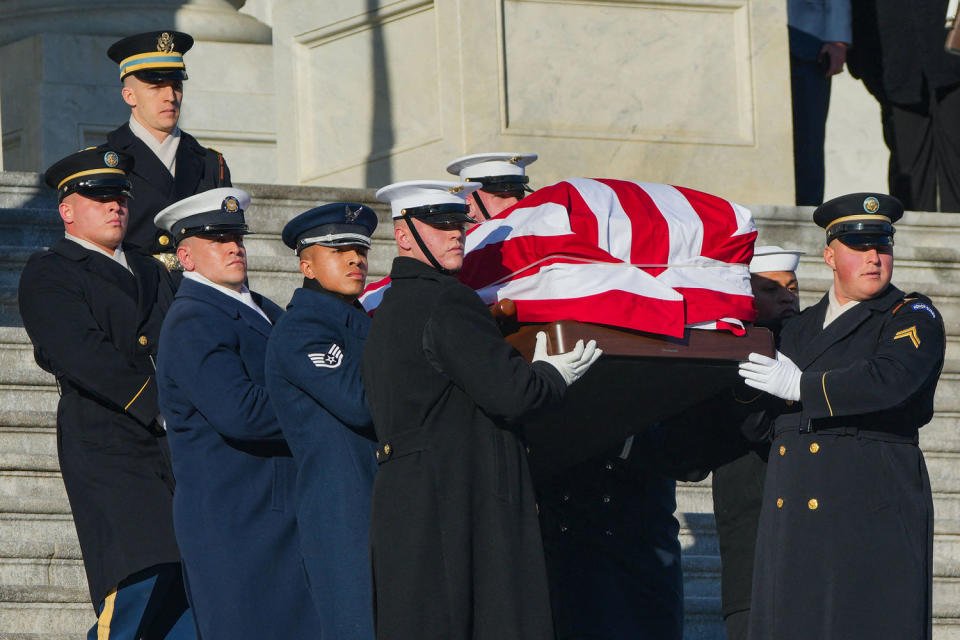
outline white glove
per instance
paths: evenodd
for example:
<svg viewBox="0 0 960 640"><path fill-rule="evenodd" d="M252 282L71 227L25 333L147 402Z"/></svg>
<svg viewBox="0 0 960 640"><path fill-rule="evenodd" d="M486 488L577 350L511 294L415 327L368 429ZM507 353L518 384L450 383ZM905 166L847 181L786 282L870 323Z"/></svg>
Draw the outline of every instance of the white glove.
<svg viewBox="0 0 960 640"><path fill-rule="evenodd" d="M544 331L539 331L536 336L536 343L533 361L543 361L556 368L564 379L568 386L572 384L586 373L586 372L602 354L602 350L597 348L595 340L590 340L585 347L583 340L579 340L570 352L553 355L547 355L547 337Z"/></svg>
<svg viewBox="0 0 960 640"><path fill-rule="evenodd" d="M800 384L802 371L796 366L790 358L777 351L775 359L756 353L749 354L748 361L739 363L739 375L744 378L747 385L788 401L800 401Z"/></svg>

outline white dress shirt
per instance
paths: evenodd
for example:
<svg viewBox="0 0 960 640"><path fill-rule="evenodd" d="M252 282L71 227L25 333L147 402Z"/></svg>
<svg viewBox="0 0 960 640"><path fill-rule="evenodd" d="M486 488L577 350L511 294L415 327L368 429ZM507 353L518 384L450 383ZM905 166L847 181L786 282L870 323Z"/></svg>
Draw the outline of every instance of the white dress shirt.
<svg viewBox="0 0 960 640"><path fill-rule="evenodd" d="M74 236L65 232L64 237L69 240L72 241L89 250L100 253L117 262L130 273L134 273L129 266L121 246L119 246L111 253L88 241Z"/></svg>
<svg viewBox="0 0 960 640"><path fill-rule="evenodd" d="M264 312L253 300L250 291L246 286L242 285L239 292L215 283L195 271L184 271L183 277L213 288L232 298L237 300L259 313L268 323L272 324L269 318Z"/></svg>
<svg viewBox="0 0 960 640"><path fill-rule="evenodd" d="M841 306L836 297L834 286L832 284L828 294L828 308L826 312L823 327L825 328L842 314L857 305L860 301L851 300Z"/></svg>
<svg viewBox="0 0 960 640"><path fill-rule="evenodd" d="M141 124L131 115L129 122L130 128L133 134L147 145L155 154L161 162L170 172L172 176L175 176L176 166L176 154L180 143L181 133L178 127L173 128L175 129L161 143Z"/></svg>

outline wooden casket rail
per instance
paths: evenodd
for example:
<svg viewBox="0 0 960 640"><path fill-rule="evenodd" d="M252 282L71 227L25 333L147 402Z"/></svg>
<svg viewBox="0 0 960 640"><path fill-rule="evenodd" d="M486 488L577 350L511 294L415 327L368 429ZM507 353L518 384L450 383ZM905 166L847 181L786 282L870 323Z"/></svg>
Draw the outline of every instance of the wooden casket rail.
<svg viewBox="0 0 960 640"><path fill-rule="evenodd" d="M560 473L580 463L622 446L624 440L738 383L737 364L753 352L775 357L774 337L768 329L748 325L746 336L736 336L725 331L687 330L681 339L613 327L565 320L542 324L520 324L515 322L515 306L508 314L501 308L492 311L503 329L511 331L504 337L528 359L532 359L537 331L544 331L548 337L548 352L557 353L571 350L578 339L596 340L605 355L572 387L559 405L528 416L523 421L524 436L529 450L528 458L535 483L544 484Z"/></svg>

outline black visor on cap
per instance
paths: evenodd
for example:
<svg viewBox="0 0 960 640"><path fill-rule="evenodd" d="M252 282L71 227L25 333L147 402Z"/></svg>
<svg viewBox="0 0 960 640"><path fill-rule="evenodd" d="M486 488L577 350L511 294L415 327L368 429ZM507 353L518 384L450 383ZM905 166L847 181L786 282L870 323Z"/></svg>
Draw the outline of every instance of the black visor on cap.
<svg viewBox="0 0 960 640"><path fill-rule="evenodd" d="M58 195L60 203L70 194L77 193L85 197L96 199L102 198L121 197L132 199L132 185L124 176L116 175L103 175L99 177L91 177L71 182L60 189Z"/></svg>
<svg viewBox="0 0 960 640"><path fill-rule="evenodd" d="M841 238L846 235L853 234L860 236L893 236L895 230L892 224L886 221L868 220L852 220L847 222L841 222L830 226L827 232L827 244L835 238ZM843 244L849 244L845 240Z"/></svg>
<svg viewBox="0 0 960 640"><path fill-rule="evenodd" d="M132 75L144 82L151 84L158 84L173 81L184 81L188 79L187 71L180 69L172 70L142 70L133 72L126 75Z"/></svg>
<svg viewBox="0 0 960 640"><path fill-rule="evenodd" d="M836 237L840 242L849 247L869 247L874 246L878 247L894 245L894 239L891 235L871 233L849 233Z"/></svg>
<svg viewBox="0 0 960 640"><path fill-rule="evenodd" d="M193 236L204 236L247 235L249 231L241 211L233 213L225 213L219 211L196 214L185 218L177 222L173 229L176 241L179 243L182 239Z"/></svg>
<svg viewBox="0 0 960 640"><path fill-rule="evenodd" d="M510 175L506 176L496 176L473 178L466 179L467 182L478 182L482 183L481 190L491 193L500 193L520 191L525 191L525 186L529 181L529 177L525 175Z"/></svg>
<svg viewBox="0 0 960 640"><path fill-rule="evenodd" d="M435 225L463 223L476 223L466 213L466 204L450 203L429 205L404 209L404 215L418 219L428 224Z"/></svg>

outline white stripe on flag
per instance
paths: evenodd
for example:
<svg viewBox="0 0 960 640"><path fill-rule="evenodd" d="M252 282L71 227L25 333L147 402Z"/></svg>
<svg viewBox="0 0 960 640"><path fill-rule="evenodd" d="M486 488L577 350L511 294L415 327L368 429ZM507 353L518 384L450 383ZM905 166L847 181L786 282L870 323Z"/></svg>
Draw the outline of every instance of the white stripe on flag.
<svg viewBox="0 0 960 640"><path fill-rule="evenodd" d="M679 264L688 263L692 257L701 255L703 240L703 225L699 215L682 193L670 185L651 183L637 183L651 198L668 225L669 233L669 264Z"/></svg>
<svg viewBox="0 0 960 640"><path fill-rule="evenodd" d="M757 228L751 211L745 207L736 203L730 202L737 221L737 230L733 235L733 237L750 233L756 232Z"/></svg>
<svg viewBox="0 0 960 640"><path fill-rule="evenodd" d="M749 269L747 265L727 263L706 258L701 258L696 261L678 268L670 267L657 276L657 280L666 286L673 288L693 288L708 289L727 294L752 296Z"/></svg>
<svg viewBox="0 0 960 640"><path fill-rule="evenodd" d="M545 203L541 205L524 208L517 208L505 217L488 220L467 235L465 246L465 254L491 244L505 242L514 238L526 236L555 236L572 235L567 209L561 205L553 203Z"/></svg>
<svg viewBox="0 0 960 640"><path fill-rule="evenodd" d="M535 274L481 289L477 292L488 305L504 298L515 300L570 299L592 296L613 290L618 290L643 297L674 301L683 301L683 296L644 271L621 264L579 264L557 263L543 268Z"/></svg>
<svg viewBox="0 0 960 640"><path fill-rule="evenodd" d="M591 179L576 178L567 180L579 193L597 220L598 232L597 242L599 247L616 258L625 262L631 262L632 229L631 221L621 204L615 191L605 184Z"/></svg>

